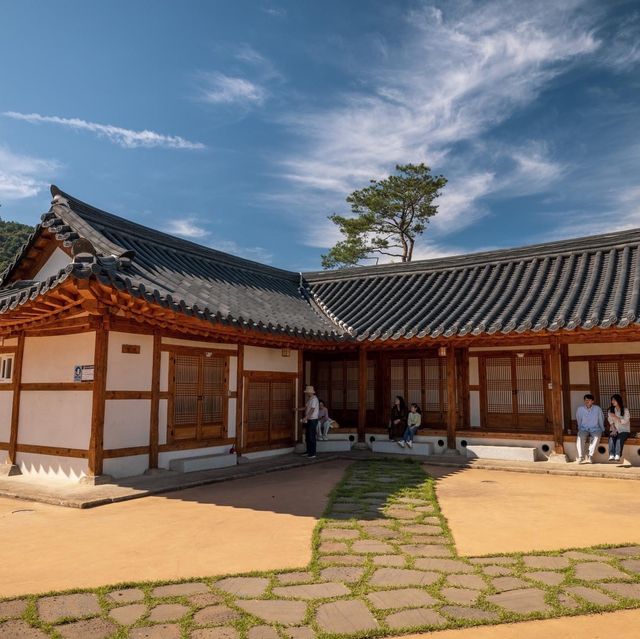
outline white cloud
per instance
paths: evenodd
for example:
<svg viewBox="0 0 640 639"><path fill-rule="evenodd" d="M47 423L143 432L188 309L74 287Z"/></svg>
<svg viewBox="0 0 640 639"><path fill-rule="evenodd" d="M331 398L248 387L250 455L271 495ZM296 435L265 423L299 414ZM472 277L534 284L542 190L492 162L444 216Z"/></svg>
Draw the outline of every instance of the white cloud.
<svg viewBox="0 0 640 639"><path fill-rule="evenodd" d="M202 74L203 84L200 90L200 96L203 101L213 104L221 104L260 105L264 102L267 96L266 90L260 85L245 78L239 77L229 76L219 72Z"/></svg>
<svg viewBox="0 0 640 639"><path fill-rule="evenodd" d="M207 244L212 248L227 253L265 264L271 264L273 261L273 255L265 248L257 246L239 246L234 240L217 240Z"/></svg>
<svg viewBox="0 0 640 639"><path fill-rule="evenodd" d="M0 147L0 200L16 200L35 196L42 190L47 188L48 184L59 167L57 162L33 157L15 154L5 147Z"/></svg>
<svg viewBox="0 0 640 639"><path fill-rule="evenodd" d="M169 221L166 227L166 232L191 239L206 237L210 232L196 224L196 218L184 218L182 219L174 219Z"/></svg>
<svg viewBox="0 0 640 639"><path fill-rule="evenodd" d="M64 118L56 116L47 116L35 113L28 114L10 111L2 114L7 117L32 123L50 123L70 128L74 130L82 130L94 133L100 137L104 137L124 148L152 148L156 147L165 148L195 150L204 149L205 145L198 142L192 142L181 137L161 134L150 130L137 131L111 125L105 125L91 122L77 118Z"/></svg>

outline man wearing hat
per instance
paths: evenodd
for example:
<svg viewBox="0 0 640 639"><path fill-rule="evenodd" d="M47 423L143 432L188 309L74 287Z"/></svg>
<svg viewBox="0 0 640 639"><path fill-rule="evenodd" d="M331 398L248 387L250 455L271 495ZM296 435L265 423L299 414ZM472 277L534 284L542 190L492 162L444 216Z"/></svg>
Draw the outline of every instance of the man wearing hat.
<svg viewBox="0 0 640 639"><path fill-rule="evenodd" d="M310 459L315 459L316 455L316 432L319 415L319 401L317 397L313 386L307 385L304 391L305 397L305 417L301 420L305 425L306 456Z"/></svg>

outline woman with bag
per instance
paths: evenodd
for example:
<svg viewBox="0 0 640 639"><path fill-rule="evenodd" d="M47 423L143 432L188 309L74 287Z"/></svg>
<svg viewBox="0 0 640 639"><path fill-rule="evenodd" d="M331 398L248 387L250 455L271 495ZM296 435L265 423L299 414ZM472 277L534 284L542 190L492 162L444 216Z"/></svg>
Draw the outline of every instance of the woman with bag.
<svg viewBox="0 0 640 639"><path fill-rule="evenodd" d="M407 423L408 412L405 400L402 396L396 396L391 411L391 415L388 426L389 432L389 440L395 441L401 437L405 430Z"/></svg>
<svg viewBox="0 0 640 639"><path fill-rule="evenodd" d="M610 426L609 443L609 461L619 461L622 457L625 440L630 436L630 424L631 418L629 410L624 405L623 399L620 394L614 394L611 398L611 404L607 412L607 418Z"/></svg>

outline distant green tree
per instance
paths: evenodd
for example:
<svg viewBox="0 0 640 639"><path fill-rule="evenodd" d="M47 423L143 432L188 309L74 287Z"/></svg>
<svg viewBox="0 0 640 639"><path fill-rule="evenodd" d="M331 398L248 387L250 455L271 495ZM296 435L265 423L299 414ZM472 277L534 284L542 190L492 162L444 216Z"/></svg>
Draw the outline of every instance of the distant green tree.
<svg viewBox="0 0 640 639"><path fill-rule="evenodd" d="M346 198L354 216L347 217L336 214L330 215L329 219L337 225L344 238L322 256L322 265L325 269L357 265L361 260L372 257L377 254L400 258L402 262L411 262L416 238L423 233L429 221L438 211L434 202L448 181L442 176L433 176L429 167L424 164L395 165L397 173L383 180L371 180L370 186L354 192Z"/></svg>
<svg viewBox="0 0 640 639"><path fill-rule="evenodd" d="M0 273L2 273L32 232L34 231L33 227L16 222L9 221L5 221L0 218Z"/></svg>

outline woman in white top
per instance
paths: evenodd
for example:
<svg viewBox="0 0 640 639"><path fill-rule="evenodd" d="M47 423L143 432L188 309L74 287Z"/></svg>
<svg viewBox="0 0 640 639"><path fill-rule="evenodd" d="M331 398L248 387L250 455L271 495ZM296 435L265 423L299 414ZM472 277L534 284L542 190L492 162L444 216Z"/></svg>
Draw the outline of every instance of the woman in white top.
<svg viewBox="0 0 640 639"><path fill-rule="evenodd" d="M328 441L328 434L331 422L328 413L328 408L323 400L319 400L319 413L317 431L317 438L322 441Z"/></svg>
<svg viewBox="0 0 640 639"><path fill-rule="evenodd" d="M624 405L623 399L620 394L614 394L611 398L611 404L607 412L607 416L610 427L609 442L609 461L618 461L622 458L622 454L625 441L630 435L630 423L631 419L629 410Z"/></svg>

